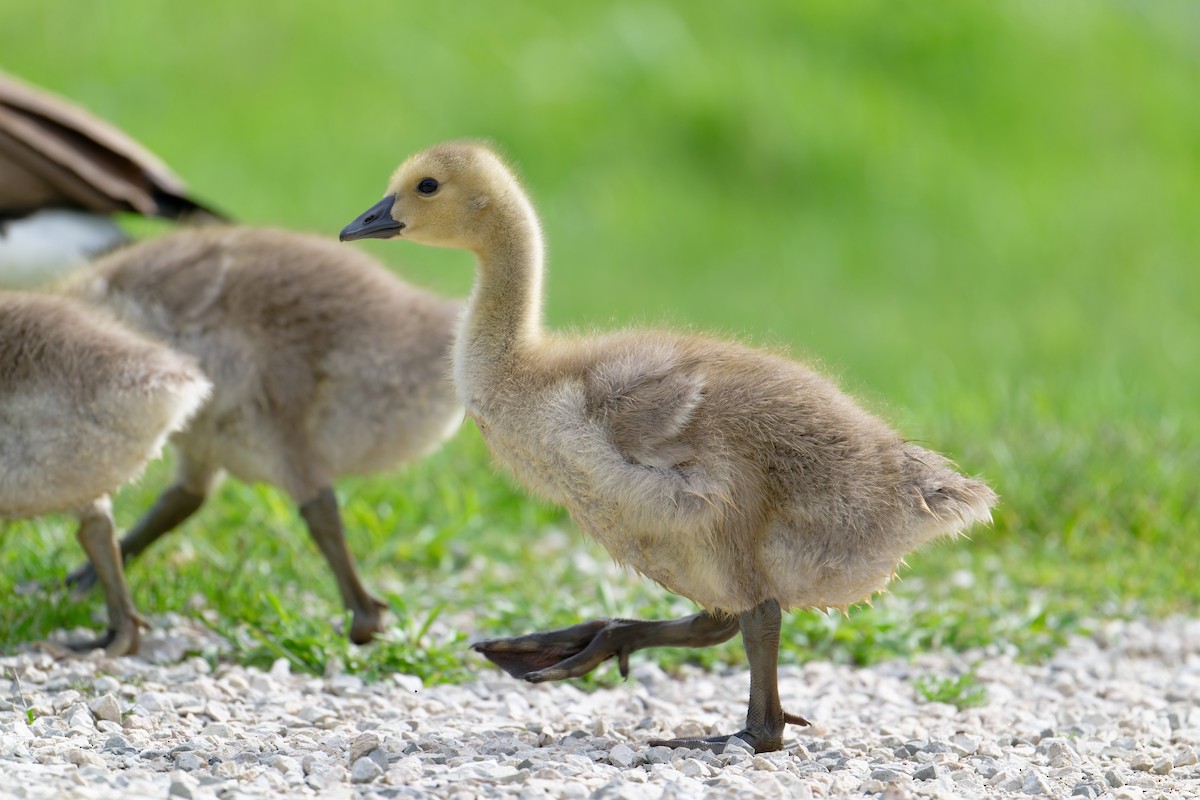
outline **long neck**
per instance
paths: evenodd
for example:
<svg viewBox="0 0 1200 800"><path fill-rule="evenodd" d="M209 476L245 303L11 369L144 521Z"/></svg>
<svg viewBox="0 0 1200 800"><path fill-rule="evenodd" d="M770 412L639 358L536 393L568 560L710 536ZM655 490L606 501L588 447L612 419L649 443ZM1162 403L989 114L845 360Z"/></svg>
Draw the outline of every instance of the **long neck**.
<svg viewBox="0 0 1200 800"><path fill-rule="evenodd" d="M528 346L536 342L541 334L543 246L539 224L531 205L522 195L513 194L492 211L493 236L487 237L489 244L476 251L478 263L476 282L464 315L455 350L455 371L459 378L460 390L480 379L489 380L489 373L510 368L514 359ZM478 393L470 388L471 396Z"/></svg>

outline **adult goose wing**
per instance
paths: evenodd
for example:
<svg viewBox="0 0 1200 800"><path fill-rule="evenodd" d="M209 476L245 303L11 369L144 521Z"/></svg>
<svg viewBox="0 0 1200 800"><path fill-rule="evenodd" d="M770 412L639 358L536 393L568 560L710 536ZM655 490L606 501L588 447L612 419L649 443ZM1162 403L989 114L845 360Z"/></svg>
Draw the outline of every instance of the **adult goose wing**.
<svg viewBox="0 0 1200 800"><path fill-rule="evenodd" d="M224 216L189 196L182 181L158 158L123 132L66 100L0 73L0 216L21 216L46 207L74 208L100 213L128 212L173 219L188 218L194 221L223 220Z"/></svg>

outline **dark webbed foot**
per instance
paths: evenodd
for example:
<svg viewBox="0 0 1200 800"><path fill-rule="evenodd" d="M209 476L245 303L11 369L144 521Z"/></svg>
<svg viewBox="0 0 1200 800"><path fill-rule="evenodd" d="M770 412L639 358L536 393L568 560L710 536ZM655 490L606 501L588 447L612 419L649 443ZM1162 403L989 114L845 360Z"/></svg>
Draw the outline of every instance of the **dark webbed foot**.
<svg viewBox="0 0 1200 800"><path fill-rule="evenodd" d="M716 617L706 612L677 620L655 621L616 619L599 619L556 630L474 643L472 647L514 677L535 683L579 677L586 674L610 658L616 657L622 677L627 677L629 672L628 659L630 654L640 649L659 646L698 647L711 646L731 638L738 629L737 620L727 617Z"/></svg>
<svg viewBox="0 0 1200 800"><path fill-rule="evenodd" d="M734 734L697 738L682 738L663 740L651 740L647 743L651 746L661 746L707 750L718 753L723 752L730 740L736 738L742 740L756 753L773 752L782 749L782 737L783 725L779 725L777 730L768 730L766 726L761 726L753 730L745 729ZM806 726L810 724L807 719L783 711L783 721L790 724Z"/></svg>
<svg viewBox="0 0 1200 800"><path fill-rule="evenodd" d="M84 639L65 642L66 647L72 652L82 654L97 649L104 649L107 655L114 657L136 652L140 642L140 637L137 624L119 629L109 628L104 635L91 639Z"/></svg>
<svg viewBox="0 0 1200 800"><path fill-rule="evenodd" d="M363 645L369 643L378 635L383 633L386 628L384 620L388 607L387 603L368 594L366 598L366 606L361 608L354 608L349 635L350 640L356 644Z"/></svg>
<svg viewBox="0 0 1200 800"><path fill-rule="evenodd" d="M628 653L612 649L611 642L605 644L599 634L615 621L599 619L562 629L535 633L516 637L481 641L471 644L472 649L480 653L515 678L538 682L555 679L541 676L552 670L559 671L567 669L568 662L591 665L577 674L581 675L615 655L619 658L622 677L628 674Z"/></svg>

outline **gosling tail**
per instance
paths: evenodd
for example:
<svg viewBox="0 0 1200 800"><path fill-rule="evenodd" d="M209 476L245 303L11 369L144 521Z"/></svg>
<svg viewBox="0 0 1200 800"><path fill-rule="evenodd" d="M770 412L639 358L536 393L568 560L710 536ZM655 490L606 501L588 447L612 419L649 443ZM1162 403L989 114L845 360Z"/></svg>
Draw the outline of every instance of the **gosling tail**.
<svg viewBox="0 0 1200 800"><path fill-rule="evenodd" d="M949 461L940 455L913 445L906 446L909 467L913 474L914 500L918 513L930 522L929 538L941 535L958 535L977 523L991 524L991 510L998 504L999 497L985 482L958 473Z"/></svg>

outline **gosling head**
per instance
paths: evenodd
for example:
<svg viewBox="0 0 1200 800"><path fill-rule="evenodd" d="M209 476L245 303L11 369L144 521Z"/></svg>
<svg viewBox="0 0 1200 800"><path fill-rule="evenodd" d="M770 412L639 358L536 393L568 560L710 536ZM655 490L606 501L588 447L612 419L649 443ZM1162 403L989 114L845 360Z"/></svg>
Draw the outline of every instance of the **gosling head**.
<svg viewBox="0 0 1200 800"><path fill-rule="evenodd" d="M341 231L340 241L348 241L366 238L403 238L432 246L458 248L479 251L488 243L497 208L523 196L509 168L485 145L474 142L453 142L438 145L410 157L393 174L384 197Z"/></svg>

